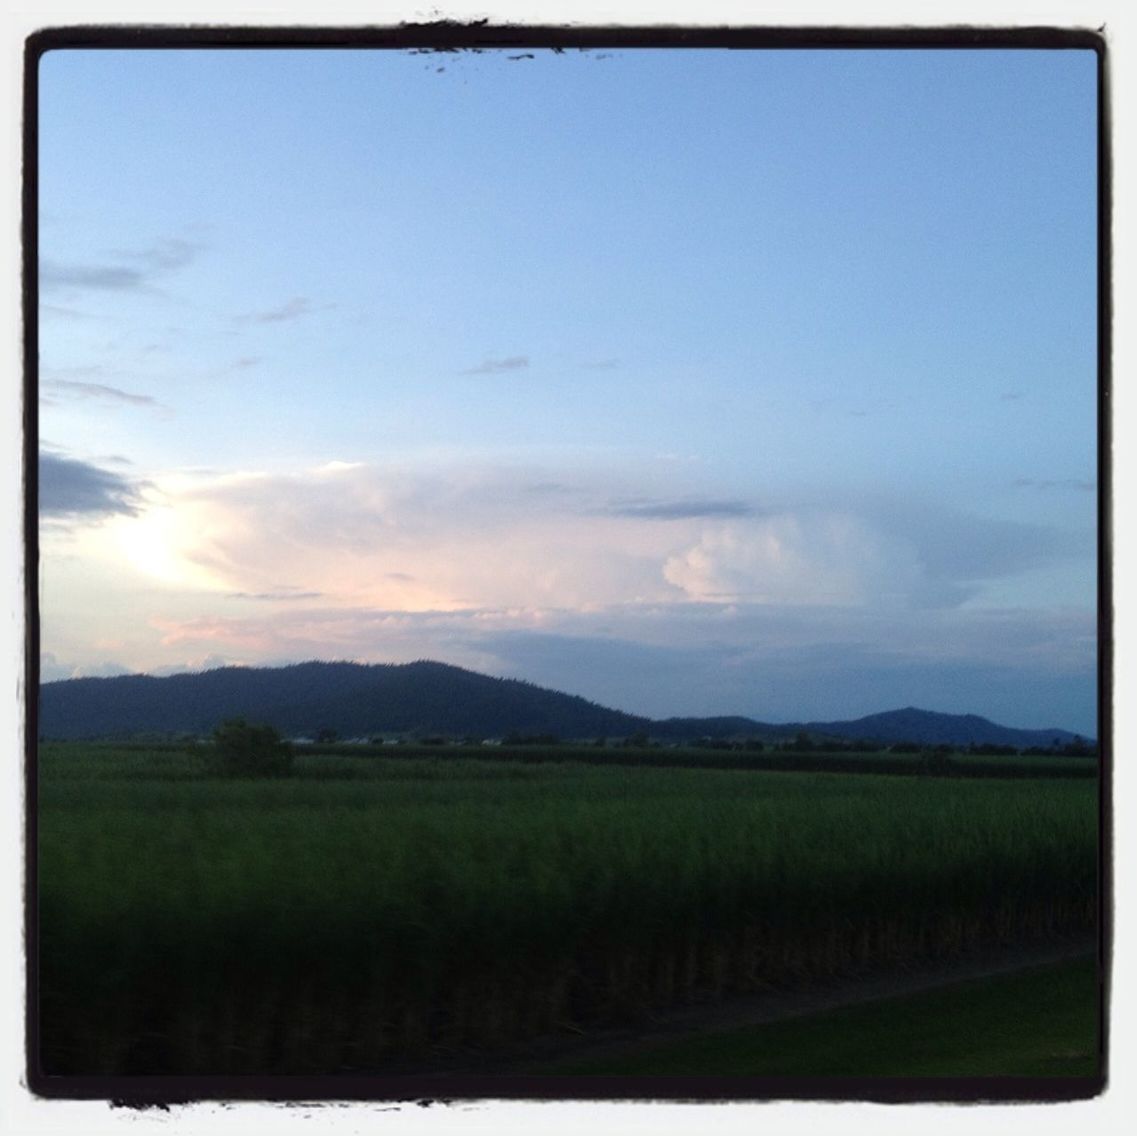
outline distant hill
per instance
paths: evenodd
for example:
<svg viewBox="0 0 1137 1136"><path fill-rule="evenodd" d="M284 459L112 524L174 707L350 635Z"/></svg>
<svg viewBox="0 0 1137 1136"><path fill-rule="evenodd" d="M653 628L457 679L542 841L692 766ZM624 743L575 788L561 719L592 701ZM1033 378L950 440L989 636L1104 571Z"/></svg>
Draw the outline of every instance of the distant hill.
<svg viewBox="0 0 1137 1136"><path fill-rule="evenodd" d="M999 744L1021 748L1071 742L1076 735L1062 729L1022 730L1002 726L975 715L951 715L909 708L847 721L770 724L739 716L653 720L601 706L582 698L511 679L494 678L438 662L422 661L402 665L311 662L279 668L230 667L160 678L142 675L62 680L41 685L39 734L48 739L120 737L143 734L208 734L224 719L237 716L271 724L287 736L313 736L322 729L332 729L342 738L387 734L501 737L510 733L555 736L567 739L629 736L640 732L665 741L749 736L778 741L805 730L810 736L930 744Z"/></svg>
<svg viewBox="0 0 1137 1136"><path fill-rule="evenodd" d="M952 715L908 707L904 709L875 714L851 721L813 722L793 727L816 735L830 735L856 740L876 740L889 743L908 741L923 744L946 744L957 745L980 744L1009 745L1017 748L1048 747L1056 741L1063 745L1074 741L1077 735L1062 729L1029 730L1003 726L976 715Z"/></svg>
<svg viewBox="0 0 1137 1136"><path fill-rule="evenodd" d="M388 733L499 736L509 731L567 737L623 736L650 728L651 721L602 707L581 698L541 688L519 680L493 678L442 663L423 661L403 665L312 662L279 668L229 667L159 678L145 675L71 679L41 686L39 733L46 738L88 738L150 733L209 733L224 719L237 716L271 724L287 736L312 735L327 727L343 738Z"/></svg>
<svg viewBox="0 0 1137 1136"><path fill-rule="evenodd" d="M1013 746L1017 748L1050 747L1056 740L1060 746L1073 742L1078 735L1062 729L1028 730L1003 726L976 715L954 715L910 708L869 715L860 719L839 721L817 721L777 724L762 723L745 717L695 718L675 718L653 723L649 732L654 736L676 741L698 737L717 738L755 736L771 741L789 740L802 731L817 740L832 739L876 741L885 744L911 742L926 745L951 745L988 744Z"/></svg>

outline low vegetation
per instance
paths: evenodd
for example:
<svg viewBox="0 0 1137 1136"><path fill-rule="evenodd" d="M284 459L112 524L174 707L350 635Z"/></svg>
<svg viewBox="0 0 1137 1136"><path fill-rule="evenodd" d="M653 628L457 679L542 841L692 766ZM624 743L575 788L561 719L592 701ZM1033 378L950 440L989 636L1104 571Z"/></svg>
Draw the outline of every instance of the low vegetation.
<svg viewBox="0 0 1137 1136"><path fill-rule="evenodd" d="M42 1055L46 1073L326 1073L410 1067L438 1052L494 1047L545 1032L630 1020L658 1007L958 955L983 947L1084 932L1097 917L1097 786L1093 781L916 777L589 765L573 760L464 760L458 751L411 757L297 756L289 778L217 777L200 753L127 751L71 744L45 747L40 762L38 854Z"/></svg>
<svg viewBox="0 0 1137 1136"><path fill-rule="evenodd" d="M588 1075L658 1076L839 1077L1093 1077L1099 1074L1101 1047L1096 960L1090 955L1076 960L788 1019L640 1046L617 1057L579 1057L531 1067L528 1072Z"/></svg>
<svg viewBox="0 0 1137 1136"><path fill-rule="evenodd" d="M249 724L242 717L224 721L215 731L205 757L211 771L225 776L246 777L280 776L289 772L293 762L293 749L272 726L264 724Z"/></svg>

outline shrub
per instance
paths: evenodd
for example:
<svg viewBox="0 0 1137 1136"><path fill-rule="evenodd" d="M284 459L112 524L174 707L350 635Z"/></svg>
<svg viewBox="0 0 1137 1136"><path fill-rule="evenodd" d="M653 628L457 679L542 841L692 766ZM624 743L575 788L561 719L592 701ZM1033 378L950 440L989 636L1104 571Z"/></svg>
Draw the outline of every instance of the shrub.
<svg viewBox="0 0 1137 1136"><path fill-rule="evenodd" d="M289 773L294 756L291 747L272 726L263 724L249 724L242 717L225 721L214 730L210 765L213 771L224 775L238 777L277 776Z"/></svg>

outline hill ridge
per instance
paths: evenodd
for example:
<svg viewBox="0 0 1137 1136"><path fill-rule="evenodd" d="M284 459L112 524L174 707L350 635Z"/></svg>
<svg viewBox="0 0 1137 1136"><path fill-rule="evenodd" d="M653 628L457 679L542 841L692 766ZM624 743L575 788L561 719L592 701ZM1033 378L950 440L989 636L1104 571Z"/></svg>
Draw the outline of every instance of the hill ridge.
<svg viewBox="0 0 1137 1136"><path fill-rule="evenodd" d="M909 706L848 720L771 723L740 715L652 719L607 707L580 696L546 688L524 679L492 676L424 657L405 664L310 660L273 667L229 666L165 676L143 674L65 679L40 685L39 734L46 738L89 738L151 733L208 734L221 720L238 715L270 723L289 736L312 735L324 728L344 737L404 734L498 737L511 733L553 735L565 738L617 737L645 733L664 740L680 741L699 737L760 736L778 740L804 731L814 735L891 743L905 740L924 744L1007 744L1021 747L1068 743L1078 735L1064 729L1021 729L1003 726L976 714L957 715Z"/></svg>

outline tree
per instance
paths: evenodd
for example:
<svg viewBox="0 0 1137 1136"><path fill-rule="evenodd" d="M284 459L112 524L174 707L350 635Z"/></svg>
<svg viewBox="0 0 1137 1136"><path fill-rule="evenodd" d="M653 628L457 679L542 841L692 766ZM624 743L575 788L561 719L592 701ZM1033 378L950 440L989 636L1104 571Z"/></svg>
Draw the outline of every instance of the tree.
<svg viewBox="0 0 1137 1136"><path fill-rule="evenodd" d="M243 717L226 720L214 730L211 764L215 772L228 776L241 777L278 776L290 772L293 759L292 748L272 726L264 724L248 724Z"/></svg>

